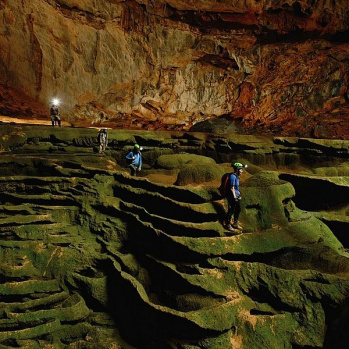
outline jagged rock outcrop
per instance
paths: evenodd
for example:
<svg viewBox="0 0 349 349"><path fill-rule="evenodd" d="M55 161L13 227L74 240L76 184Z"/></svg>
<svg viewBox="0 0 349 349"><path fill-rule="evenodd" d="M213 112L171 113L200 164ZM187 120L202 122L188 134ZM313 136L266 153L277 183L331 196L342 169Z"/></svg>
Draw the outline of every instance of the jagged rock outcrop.
<svg viewBox="0 0 349 349"><path fill-rule="evenodd" d="M347 168L348 141L312 140L292 138L236 137L228 139L220 135L179 132L165 132L109 131L110 144L104 155L94 152L96 131L91 129L39 127L4 125L0 129L1 158L0 163L0 345L9 348L75 347L124 348L205 348L210 349L243 348L306 348L310 347L341 348L347 344L348 319L349 275L347 202L348 178L334 173L333 168ZM156 159L169 156L158 163L182 166L188 159L204 161L196 154L212 154L205 166L228 166L223 163L232 157L251 163L242 185L244 234L230 235L223 228L220 221L225 206L217 191L218 180L195 186L182 186L161 183L164 175L176 180L176 173L173 169L158 168ZM136 141L144 145L144 159L143 178L130 177L122 162L126 150ZM313 195L320 185L322 192L313 203L303 192ZM315 160L318 167L311 170L305 165ZM318 197L329 198L325 207ZM183 154L183 163L178 162L178 154ZM324 170L333 175L328 178L323 176Z"/></svg>
<svg viewBox="0 0 349 349"><path fill-rule="evenodd" d="M2 23L0 41L0 114L19 116L28 118L47 115L50 101L54 96L61 99L61 111L65 119L77 125L99 123L122 127L157 129L187 129L200 121L225 115L246 131L273 132L277 134L324 138L347 138L349 106L348 85L348 14L346 1L305 0L271 1L207 1L137 0L119 1L65 0L40 0L30 1L14 0L10 2L0 1L0 16Z"/></svg>

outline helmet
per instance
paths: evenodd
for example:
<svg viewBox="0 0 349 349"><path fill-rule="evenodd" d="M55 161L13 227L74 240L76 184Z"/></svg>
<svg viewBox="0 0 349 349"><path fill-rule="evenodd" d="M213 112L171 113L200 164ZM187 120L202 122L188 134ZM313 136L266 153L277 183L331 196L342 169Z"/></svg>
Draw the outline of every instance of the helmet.
<svg viewBox="0 0 349 349"><path fill-rule="evenodd" d="M232 166L236 171L244 168L247 168L247 165L243 165L243 164L239 162L234 162L236 163L232 163Z"/></svg>
<svg viewBox="0 0 349 349"><path fill-rule="evenodd" d="M140 146L138 144L134 144L134 148L136 149L140 149Z"/></svg>

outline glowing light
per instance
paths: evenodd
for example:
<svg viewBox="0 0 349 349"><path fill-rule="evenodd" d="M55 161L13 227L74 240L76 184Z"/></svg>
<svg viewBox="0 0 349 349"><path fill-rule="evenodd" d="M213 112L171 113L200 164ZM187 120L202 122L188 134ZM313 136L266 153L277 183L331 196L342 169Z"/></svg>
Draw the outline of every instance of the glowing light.
<svg viewBox="0 0 349 349"><path fill-rule="evenodd" d="M52 101L52 104L56 106L58 106L60 104L60 100L56 98L55 97Z"/></svg>

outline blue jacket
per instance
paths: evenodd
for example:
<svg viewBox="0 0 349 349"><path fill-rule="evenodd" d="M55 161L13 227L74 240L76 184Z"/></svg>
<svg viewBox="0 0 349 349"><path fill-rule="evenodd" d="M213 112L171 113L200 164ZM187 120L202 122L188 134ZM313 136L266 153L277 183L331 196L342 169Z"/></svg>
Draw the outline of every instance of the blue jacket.
<svg viewBox="0 0 349 349"><path fill-rule="evenodd" d="M129 164L131 164L136 167L136 168L141 169L142 165L142 156L141 152L137 153L133 153L133 150L126 155L126 159L128 160Z"/></svg>
<svg viewBox="0 0 349 349"><path fill-rule="evenodd" d="M237 198L240 196L239 183L239 177L234 173L232 173L230 177L230 188L234 188L235 190L235 194ZM232 196L231 190L229 190L229 194Z"/></svg>

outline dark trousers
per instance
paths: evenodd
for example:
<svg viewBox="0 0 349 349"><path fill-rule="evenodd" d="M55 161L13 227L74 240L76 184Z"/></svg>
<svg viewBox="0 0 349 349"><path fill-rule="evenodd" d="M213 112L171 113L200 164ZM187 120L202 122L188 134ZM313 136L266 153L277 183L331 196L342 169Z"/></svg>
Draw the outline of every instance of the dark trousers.
<svg viewBox="0 0 349 349"><path fill-rule="evenodd" d="M57 122L58 124L58 126L61 127L61 119L57 116L53 116L55 115L51 116L52 127L53 125L54 127Z"/></svg>
<svg viewBox="0 0 349 349"><path fill-rule="evenodd" d="M136 176L137 170L136 166L132 164L131 163L128 167L130 168L131 174L130 172L131 176Z"/></svg>
<svg viewBox="0 0 349 349"><path fill-rule="evenodd" d="M228 196L227 199L228 205L228 209L226 219L228 225L231 220L233 216L234 218L234 222L237 222L240 214L241 209L240 200L238 200L236 201L232 196Z"/></svg>

